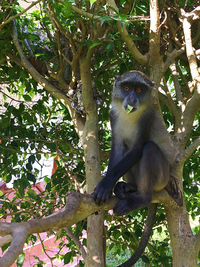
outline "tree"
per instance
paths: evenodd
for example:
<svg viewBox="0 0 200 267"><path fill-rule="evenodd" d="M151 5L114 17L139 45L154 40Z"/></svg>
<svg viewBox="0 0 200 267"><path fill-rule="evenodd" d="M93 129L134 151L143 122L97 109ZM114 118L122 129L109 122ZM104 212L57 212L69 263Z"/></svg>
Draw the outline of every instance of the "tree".
<svg viewBox="0 0 200 267"><path fill-rule="evenodd" d="M6 244L12 240L9 251L0 259L0 266L8 266L15 261L23 247L26 240L31 234L62 227L62 233L55 233L59 237L68 232L63 227L78 223L72 239L81 234L79 222L87 217L87 252L80 246L86 266L105 266L105 243L104 210L112 208L117 199L113 198L107 203L97 208L90 195L71 193L65 198L67 192L72 190L92 192L107 164L110 136L108 124L109 118L108 113L113 80L115 75L133 69L141 70L148 74L155 83L154 98L156 107L161 110L172 141L178 152L172 170L173 175L178 181L185 198L183 207L178 207L164 190L154 196L154 201L163 203L158 210L156 223L158 232L167 232L164 225L168 227L173 258L168 255L169 249L168 245L164 249L159 242L152 241L142 259L149 262L153 267L159 264L178 266L196 266L200 247L200 237L199 226L192 230L189 219L189 214L193 219L199 215L199 159L198 155L200 142L199 134L200 76L198 65L200 49L199 45L200 9L196 1L165 1L159 4L157 0L124 1L110 0L70 1L66 0L54 1L41 1L37 0L24 10L20 5L20 1L2 1L0 19L0 73L4 102L0 125L1 133L1 176L7 183L14 177L13 186L17 192L16 197L10 202L4 199L2 207L2 219L11 214L13 223L0 223L1 244ZM119 239L118 248L137 247L137 240L141 233L143 219L147 211L143 210L122 218L112 217L109 213L106 218L110 225L108 234L112 240ZM59 156L57 172L50 178L42 177L46 183L46 189L43 195L37 196L30 186L40 177L37 162L41 163L41 155L50 156ZM24 12L39 3L41 7L29 13ZM73 250L64 258L65 262L76 254ZM130 223L134 234L127 233L127 227ZM55 209L59 209L66 204L64 208L48 217ZM165 237L163 243L168 244L169 238Z"/></svg>

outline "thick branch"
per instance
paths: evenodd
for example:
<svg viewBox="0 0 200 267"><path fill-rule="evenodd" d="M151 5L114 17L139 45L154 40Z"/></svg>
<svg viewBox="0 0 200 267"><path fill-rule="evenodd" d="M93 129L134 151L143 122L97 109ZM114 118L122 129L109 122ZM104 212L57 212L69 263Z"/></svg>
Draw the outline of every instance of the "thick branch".
<svg viewBox="0 0 200 267"><path fill-rule="evenodd" d="M151 77L157 84L160 83L160 80L162 72L162 59L160 55L160 18L159 13L158 0L150 0L150 23L149 42L149 61L151 73Z"/></svg>
<svg viewBox="0 0 200 267"><path fill-rule="evenodd" d="M11 235L7 235L5 236L0 238L0 247L4 246L3 245L7 244L13 240L11 239L13 239Z"/></svg>
<svg viewBox="0 0 200 267"><path fill-rule="evenodd" d="M70 226L84 219L97 211L105 209L112 209L116 203L117 199L113 198L109 201L103 205L97 206L91 196L86 194L84 195L76 192L68 193L66 206L61 210L45 218L41 219L34 219L24 223L0 223L0 235L12 235L13 239L10 247L4 256L0 260L0 267L9 267L16 259L21 252L23 248L27 236L34 233L46 232L51 229L65 228L66 226Z"/></svg>
<svg viewBox="0 0 200 267"><path fill-rule="evenodd" d="M191 28L191 24L189 19L188 18L187 13L184 12L184 10L181 10L181 13L183 17L182 21L183 25L184 36L185 38L186 52L189 64L192 77L194 81L200 83L200 79L198 70L198 66L195 53L192 45ZM199 95L200 93L200 88L198 88L199 90Z"/></svg>
<svg viewBox="0 0 200 267"><path fill-rule="evenodd" d="M128 48L134 59L140 63L142 65L147 65L148 61L148 56L146 55L141 54L141 53L138 49L128 33L124 24L122 27L121 22L118 21L117 23L117 27L121 35L122 39L126 44Z"/></svg>
<svg viewBox="0 0 200 267"><path fill-rule="evenodd" d="M171 98L169 94L165 95L160 92L158 94L159 99L161 102L161 103L165 104L172 113L172 114L175 118L175 125L176 127L180 124L180 112L179 110Z"/></svg>
<svg viewBox="0 0 200 267"><path fill-rule="evenodd" d="M196 56L192 45L191 28L191 20L196 19L198 15L199 17L200 8L198 7L193 11L189 13L185 13L185 11L181 9L181 14L182 16L181 21L182 21L185 40L185 42L186 52L189 64L191 74L193 81L192 80L195 90L193 96L188 100L183 113L182 120L180 127L180 129L178 129L178 134L180 138L181 136L182 142L182 146L184 147L189 137L191 130L194 118L196 114L200 109L200 75L198 70L198 66Z"/></svg>
<svg viewBox="0 0 200 267"><path fill-rule="evenodd" d="M195 245L198 252L200 249L200 229L196 237L196 244Z"/></svg>
<svg viewBox="0 0 200 267"><path fill-rule="evenodd" d="M0 260L0 267L8 267L15 261L22 250L25 242L28 235L36 233L46 232L50 230L55 229L65 228L74 224L86 218L90 215L98 211L105 210L109 210L113 208L118 200L116 197L113 197L108 201L99 207L94 201L92 196L88 194L81 194L77 192L69 192L67 195L67 202L66 206L62 209L45 218L39 219L33 219L27 222L15 223L10 223L0 222L0 235L5 236L12 235L12 241L10 248L8 250ZM155 203L159 202L166 203L172 200L165 190L163 190L154 194L152 202ZM7 242L11 242L11 238L9 236Z"/></svg>

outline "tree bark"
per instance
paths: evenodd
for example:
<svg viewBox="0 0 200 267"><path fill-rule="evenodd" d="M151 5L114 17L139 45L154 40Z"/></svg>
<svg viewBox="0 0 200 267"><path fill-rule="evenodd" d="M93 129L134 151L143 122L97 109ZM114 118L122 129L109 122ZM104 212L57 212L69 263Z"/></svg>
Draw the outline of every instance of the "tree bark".
<svg viewBox="0 0 200 267"><path fill-rule="evenodd" d="M193 235L189 221L188 214L186 210L185 201L183 207L179 207L172 201L164 201L164 205L166 213L171 243L173 258L173 267L192 267L197 266L198 252L198 247L196 246L197 238ZM150 23L149 46L149 63L150 75L151 79L155 81L156 87L157 89L160 84L160 81L163 75L164 69L163 59L160 54L160 17L158 5L158 0L150 0ZM183 188L182 181L182 176L183 164L179 164L174 163L174 165L171 171L175 177L179 180L179 184L181 188ZM190 112L190 116L187 117L187 128L186 126L181 130L182 135L186 132L190 132L191 130L193 120L195 115L197 111L193 106ZM180 152L184 149L184 145L188 139L188 135L187 138L180 138L178 143L174 142L174 146L178 148ZM157 100L154 104L158 105ZM198 100L197 95L196 98Z"/></svg>
<svg viewBox="0 0 200 267"><path fill-rule="evenodd" d="M187 212L185 208L185 205L181 208L174 205L166 205L165 207L168 224L168 228L170 235L171 244L173 257L173 266L176 267L193 267L197 266L198 250L195 245L196 241L196 239L191 230L190 226Z"/></svg>
<svg viewBox="0 0 200 267"><path fill-rule="evenodd" d="M83 103L85 108L86 114L86 121L85 125L83 138L84 142L83 145L85 158L86 174L86 178L87 192L92 193L96 185L100 179L100 156L98 140L98 119L96 103L93 96L91 79L90 64L90 59L87 55L80 57L80 69L82 85L82 93ZM87 224L87 249L86 266L88 267L105 266L105 258L103 237L104 233L104 213L100 211L97 215L95 214L88 217Z"/></svg>

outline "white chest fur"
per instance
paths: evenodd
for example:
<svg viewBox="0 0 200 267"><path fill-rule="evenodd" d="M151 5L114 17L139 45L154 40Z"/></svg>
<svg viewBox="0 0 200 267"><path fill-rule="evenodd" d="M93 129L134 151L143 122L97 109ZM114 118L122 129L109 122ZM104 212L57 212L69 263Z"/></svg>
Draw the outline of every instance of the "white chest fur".
<svg viewBox="0 0 200 267"><path fill-rule="evenodd" d="M127 146L131 146L134 142L136 139L138 132L138 116L137 111L133 113L129 114L128 114L124 111L120 113L118 118L117 119L114 129L115 135L116 136L118 137L118 142L122 142L126 144Z"/></svg>

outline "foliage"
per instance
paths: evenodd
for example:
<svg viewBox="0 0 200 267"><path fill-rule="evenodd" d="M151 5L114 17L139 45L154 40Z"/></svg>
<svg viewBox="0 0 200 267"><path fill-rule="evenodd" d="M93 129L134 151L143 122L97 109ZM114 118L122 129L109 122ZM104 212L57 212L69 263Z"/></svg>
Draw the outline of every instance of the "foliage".
<svg viewBox="0 0 200 267"><path fill-rule="evenodd" d="M80 70L75 60L75 54L86 49L95 51L91 61L91 66L93 93L98 107L99 131L99 143L103 155L101 165L102 173L106 171L108 153L110 146L109 110L111 99L112 84L115 76L133 68L144 72L148 74L149 70L140 64L133 58L122 40L116 25L116 21L126 25L131 38L142 53L147 53L149 45L149 21L141 19L134 20L135 16L149 16L149 1L144 0L136 1L116 1L119 8L119 13L115 9L112 16L108 15L109 7L99 1L81 1L79 8L93 14L93 19L82 16L73 9L76 1L70 0L58 1L50 0L39 3L41 7L16 18L16 22L19 39L25 55L36 69L51 83L70 99L72 107L68 108L40 85L20 63L20 57L12 40L12 23L8 23L0 30L0 90L2 97L0 119L0 132L1 144L0 164L1 178L7 183L12 182L17 195L11 201L4 196L0 195L2 204L0 214L2 220L11 214L13 223L49 215L55 210L64 206L66 192L73 190L85 190L85 168L83 147L73 124L70 111L75 110L84 121L86 120L82 100L79 95L81 91ZM123 254L129 247L132 252L137 247L139 238L142 232L146 210L142 210L133 213L125 218L118 218L108 214L106 218L109 238L108 254L111 258L119 255L120 260L124 261ZM166 229L166 220L163 208L159 207L155 227L157 234L153 236L140 262L149 263L153 266L171 266L172 260L169 235ZM185 164L183 175L184 179L183 183L187 209L193 220L200 215L199 199L200 195L199 178L199 147L194 154ZM178 12L181 7L190 12L197 5L197 1L159 1L161 13L161 18L164 22L164 15L167 9L174 20L178 24ZM188 63L184 54L175 60L178 70L178 79L182 87L186 87L190 79ZM23 10L18 1L3 1L0 14L1 23L11 16L15 15ZM67 246L71 249L66 255L60 256L65 265L80 253L70 237L67 244L60 242L61 247ZM56 157L60 157L56 162L58 166L55 174L42 174L44 158L49 159ZM165 24L162 26L161 53L165 58L168 49L171 37ZM161 99L164 119L169 131L173 134L175 130L172 114ZM169 68L164 75L166 84L170 87L171 94L175 99L176 95L172 72ZM200 134L199 113L195 117L194 125L187 147ZM45 180L45 191L38 196L32 188L32 184ZM74 235L80 239L82 231L86 229L86 221L76 224ZM64 230L59 233L55 233L58 239L68 234ZM193 26L194 34L199 28L199 24L194 22ZM74 48L68 40L73 37L74 41ZM86 241L84 237L82 243L86 246ZM74 62L74 69L69 62ZM197 225L193 232L199 230ZM194 46L200 48L198 42ZM72 94L66 89L70 87ZM181 39L184 33L180 32ZM73 49L77 50L74 55ZM100 23L101 29L97 27Z"/></svg>

